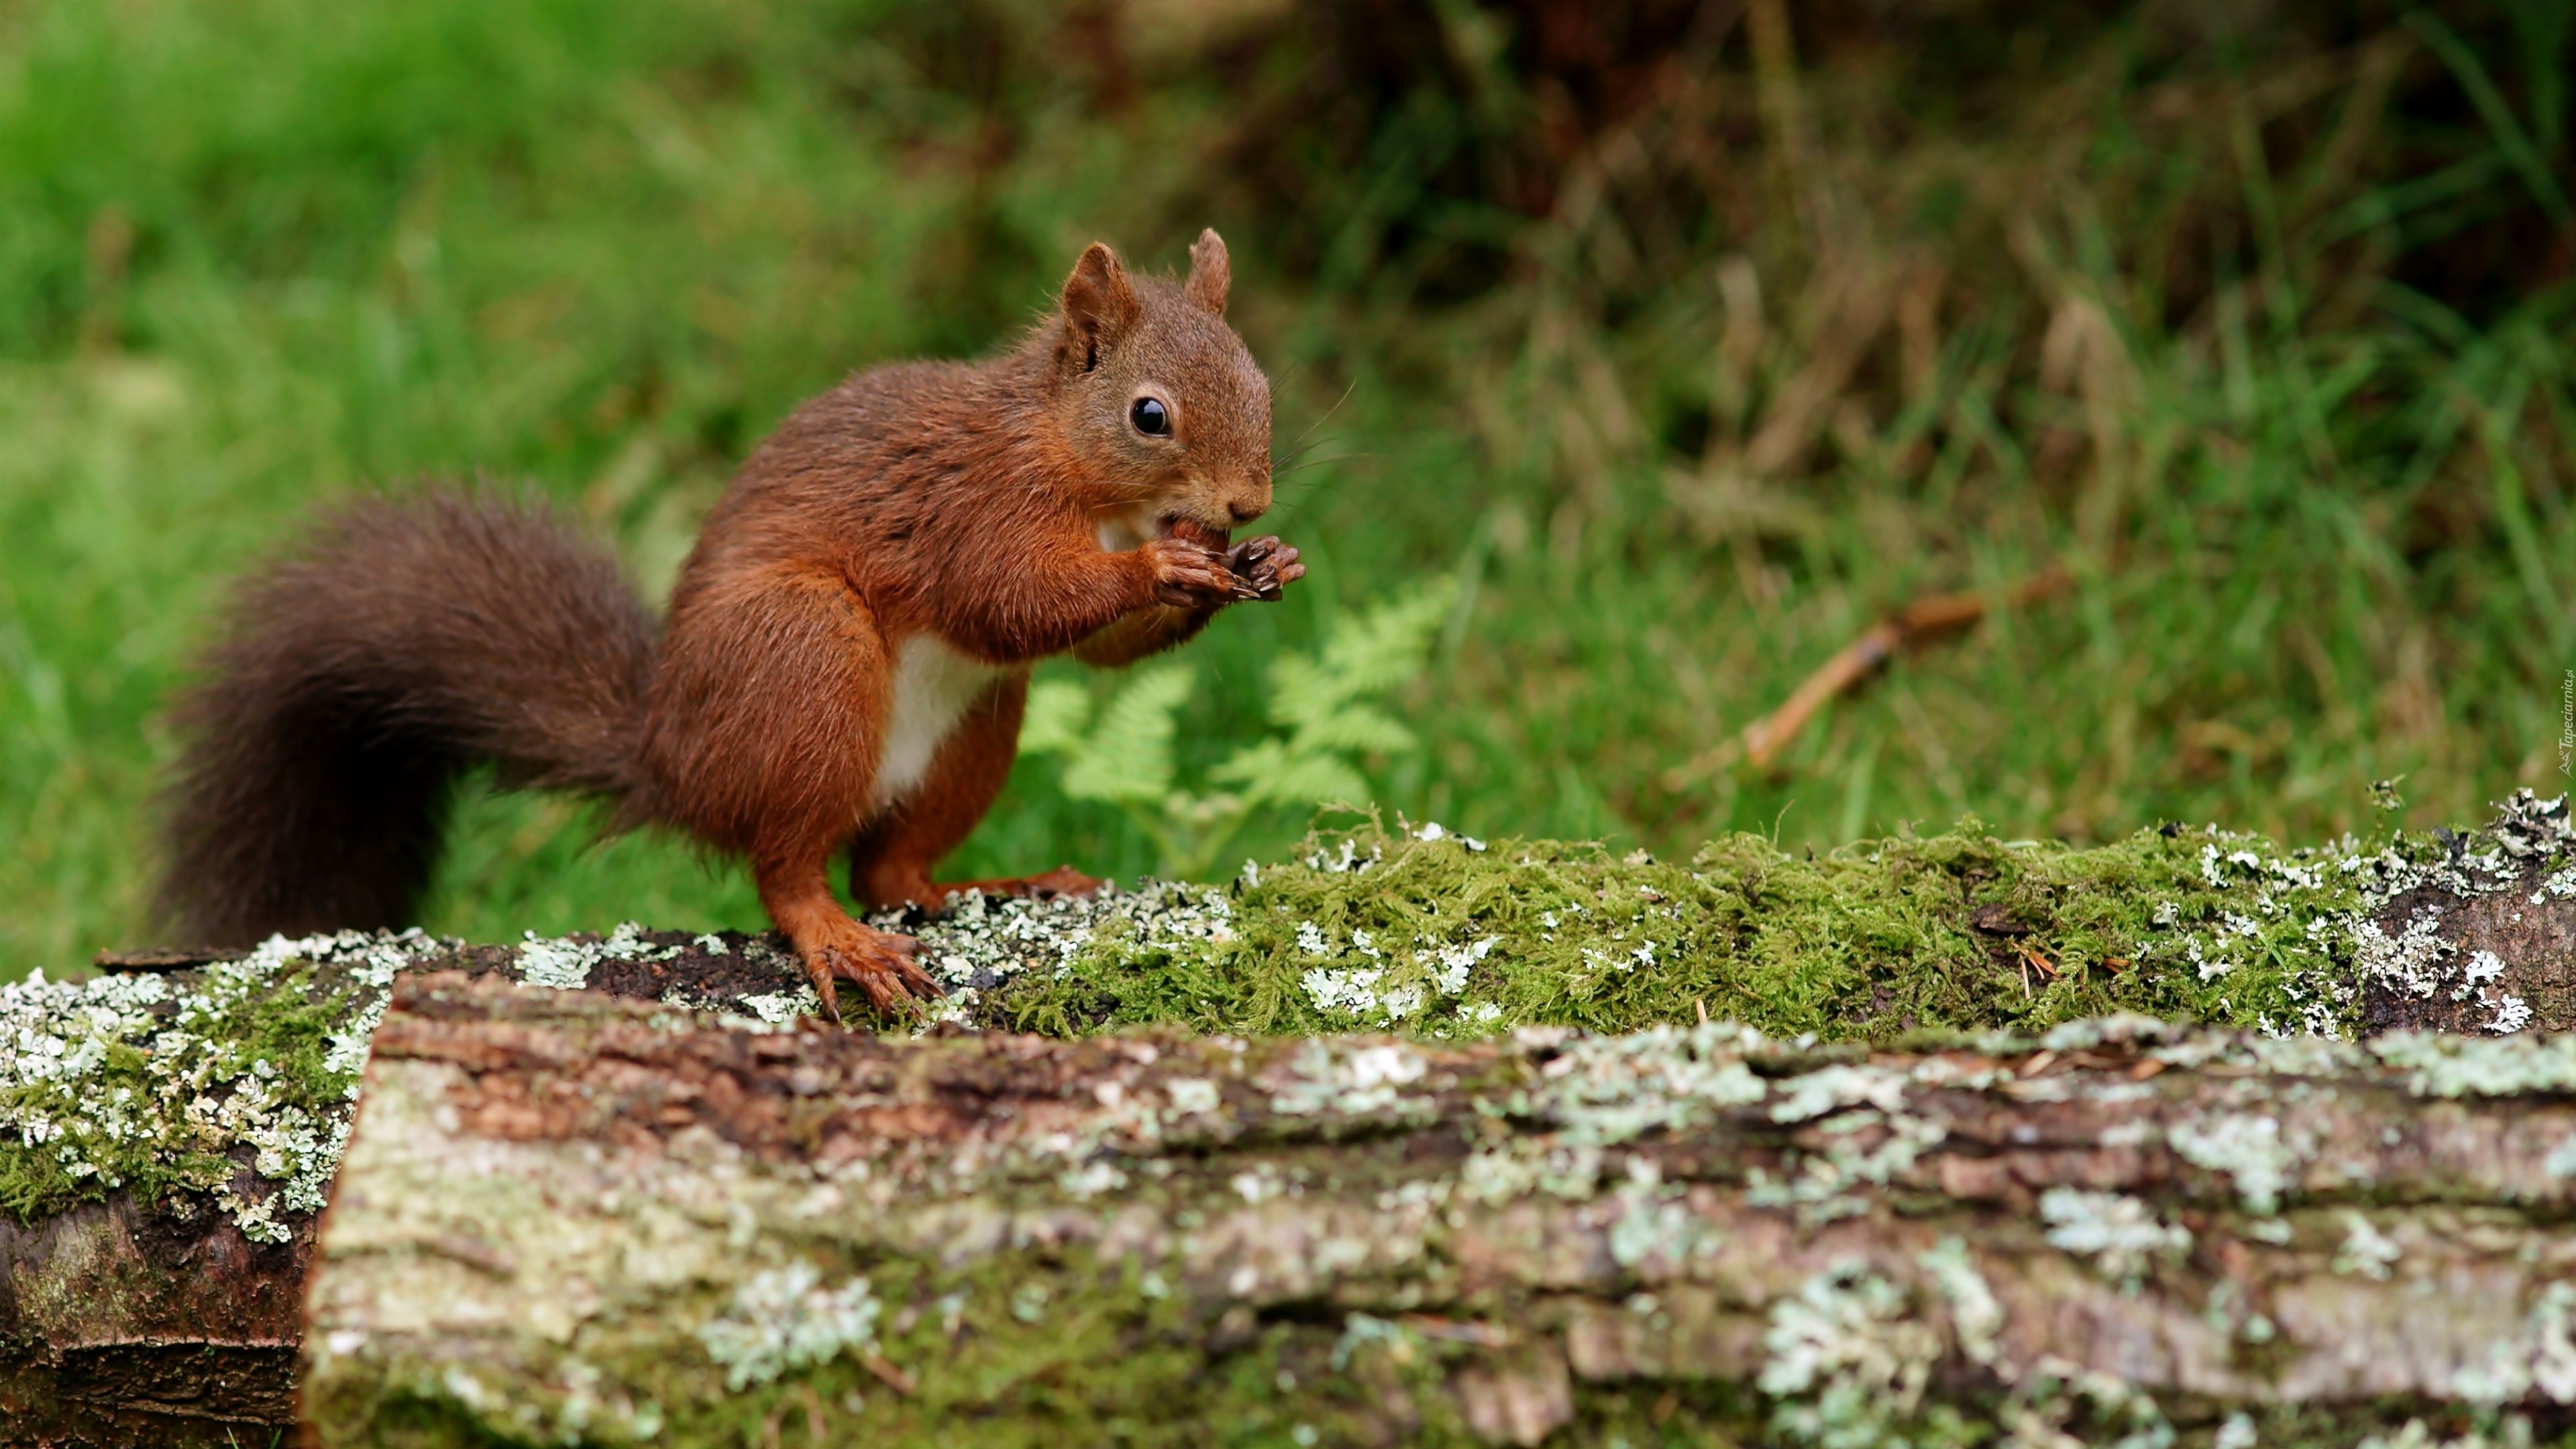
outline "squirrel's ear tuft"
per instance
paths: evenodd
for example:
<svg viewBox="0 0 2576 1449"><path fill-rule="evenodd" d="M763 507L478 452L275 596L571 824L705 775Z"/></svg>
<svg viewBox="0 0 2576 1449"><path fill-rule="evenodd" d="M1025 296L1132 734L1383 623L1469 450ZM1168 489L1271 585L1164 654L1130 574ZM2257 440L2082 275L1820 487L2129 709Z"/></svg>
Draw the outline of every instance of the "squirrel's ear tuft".
<svg viewBox="0 0 2576 1449"><path fill-rule="evenodd" d="M1211 228L1203 231L1191 250L1191 269L1185 287L1185 296L1213 315L1223 317L1230 287L1230 266L1226 245L1216 231Z"/></svg>
<svg viewBox="0 0 2576 1449"><path fill-rule="evenodd" d="M1067 323L1067 352L1077 370L1087 371L1097 366L1100 353L1124 334L1141 313L1141 304L1117 255L1105 243L1095 242L1086 249L1063 288L1060 304Z"/></svg>

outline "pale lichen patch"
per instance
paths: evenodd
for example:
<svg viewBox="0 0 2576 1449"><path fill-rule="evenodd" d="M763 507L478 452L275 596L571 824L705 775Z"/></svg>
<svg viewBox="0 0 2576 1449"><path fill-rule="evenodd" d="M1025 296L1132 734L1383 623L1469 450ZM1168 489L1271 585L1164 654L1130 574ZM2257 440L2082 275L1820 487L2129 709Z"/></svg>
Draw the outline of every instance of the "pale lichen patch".
<svg viewBox="0 0 2576 1449"><path fill-rule="evenodd" d="M2519 1332L2495 1344L2482 1359L2459 1367L2449 1387L2456 1396L2476 1405L2497 1406L2535 1396L2558 1405L2576 1404L2576 1285L2561 1280L2544 1286L2523 1316Z"/></svg>
<svg viewBox="0 0 2576 1449"><path fill-rule="evenodd" d="M2348 1209L2342 1215L2347 1230L2331 1266L2337 1274L2356 1274L2384 1282L2402 1256L2400 1248L2361 1211Z"/></svg>
<svg viewBox="0 0 2576 1449"><path fill-rule="evenodd" d="M2576 1091L2576 1036L2537 1037L2521 1036L2485 1040L2429 1033L2401 1032L2375 1039L2368 1049L2386 1065L2408 1071L2410 1089L2417 1095L2442 1098Z"/></svg>
<svg viewBox="0 0 2576 1449"><path fill-rule="evenodd" d="M1999 1337L2005 1321L2001 1306L1963 1238L1951 1235L1918 1256L1918 1262L1949 1304L1954 1335L1964 1356L1980 1365L1995 1365L2001 1352Z"/></svg>
<svg viewBox="0 0 2576 1449"><path fill-rule="evenodd" d="M1415 1099L1410 1089L1422 1082L1430 1067L1422 1052L1409 1044L1392 1042L1357 1043L1313 1040L1285 1061L1271 1083L1271 1110L1288 1115L1369 1116L1384 1113L1399 1117L1428 1114L1431 1104Z"/></svg>
<svg viewBox="0 0 2576 1449"><path fill-rule="evenodd" d="M2097 1192L2060 1185L2041 1194L2040 1215L2049 1224L2045 1240L2064 1251L2091 1259L2107 1277L2134 1282L2155 1257L2176 1257L2189 1251L2193 1235L2184 1225L2162 1221L2147 1203L2126 1194Z"/></svg>
<svg viewBox="0 0 2576 1449"><path fill-rule="evenodd" d="M338 1167L366 1046L396 970L443 948L414 931L400 936L358 934L270 940L248 955L181 975L103 975L79 982L52 982L39 974L0 989L0 1199L24 1216L76 1199L128 1188L154 1199L174 1192L205 1194L254 1241L282 1242L292 1235L285 1218L318 1211Z"/></svg>
<svg viewBox="0 0 2576 1449"><path fill-rule="evenodd" d="M1756 1385L1776 1400L1771 1424L1779 1432L1799 1442L1864 1449L1906 1442L1903 1427L1918 1407L1941 1348L1937 1332L1913 1314L1904 1291L1858 1263L1841 1263L1812 1276L1772 1306L1762 1343L1767 1355Z"/></svg>
<svg viewBox="0 0 2576 1449"><path fill-rule="evenodd" d="M866 1277L852 1278L834 1288L823 1288L819 1271L810 1263L799 1261L756 1273L737 1286L728 1310L702 1324L696 1334L711 1359L724 1370L727 1387L736 1391L773 1380L789 1370L814 1366L850 1350L873 1350L880 1306Z"/></svg>
<svg viewBox="0 0 2576 1449"><path fill-rule="evenodd" d="M2267 1218L2278 1210L2280 1200L2312 1146L2285 1134L2281 1119L2270 1113L2220 1113L2177 1123L2167 1129L2168 1143L2186 1160L2205 1169L2228 1175L2250 1211Z"/></svg>

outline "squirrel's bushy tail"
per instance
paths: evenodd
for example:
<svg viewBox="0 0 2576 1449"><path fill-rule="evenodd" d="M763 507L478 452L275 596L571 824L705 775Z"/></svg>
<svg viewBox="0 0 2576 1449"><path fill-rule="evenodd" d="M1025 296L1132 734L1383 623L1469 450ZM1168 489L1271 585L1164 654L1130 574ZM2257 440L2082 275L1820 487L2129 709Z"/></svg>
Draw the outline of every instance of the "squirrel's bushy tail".
<svg viewBox="0 0 2576 1449"><path fill-rule="evenodd" d="M159 905L191 944L245 945L272 934L409 925L431 876L454 777L477 762L496 762L505 784L627 795L657 627L613 560L546 507L469 492L360 501L327 516L294 553L248 581L194 685L175 711L186 744L165 801L166 855Z"/></svg>

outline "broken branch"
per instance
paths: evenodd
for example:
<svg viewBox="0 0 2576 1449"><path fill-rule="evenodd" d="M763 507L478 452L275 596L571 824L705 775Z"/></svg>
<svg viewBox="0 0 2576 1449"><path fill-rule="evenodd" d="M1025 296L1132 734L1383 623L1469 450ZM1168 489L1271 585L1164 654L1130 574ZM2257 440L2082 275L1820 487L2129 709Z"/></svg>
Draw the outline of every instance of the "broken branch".
<svg viewBox="0 0 2576 1449"><path fill-rule="evenodd" d="M1805 679L1779 708L1744 731L1741 740L1745 761L1757 768L1768 768L1782 755L1818 710L1868 677L1896 655L1963 630L1985 617L1993 599L1988 591L1962 591L1915 600L1869 628ZM2003 593L2007 606L2021 608L2064 590L2072 580L2062 565L2053 564Z"/></svg>

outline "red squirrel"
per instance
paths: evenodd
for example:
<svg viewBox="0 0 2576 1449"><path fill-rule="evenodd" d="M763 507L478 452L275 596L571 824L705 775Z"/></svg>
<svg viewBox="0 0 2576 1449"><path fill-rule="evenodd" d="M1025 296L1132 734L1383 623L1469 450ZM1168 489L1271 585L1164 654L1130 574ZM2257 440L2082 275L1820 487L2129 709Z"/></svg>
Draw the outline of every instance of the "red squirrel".
<svg viewBox="0 0 2576 1449"><path fill-rule="evenodd" d="M1099 883L1067 867L1028 878L938 883L930 874L993 804L1014 759L1031 663L1059 653L1114 667L1184 642L1235 599L1275 599L1305 568L1275 536L1225 549L1232 532L1272 502L1270 386L1224 315L1230 279L1225 243L1210 229L1195 244L1185 282L1131 274L1106 244L1085 250L1048 316L1012 352L979 363L915 362L863 371L795 410L747 460L707 520L658 627L610 559L545 508L457 490L358 502L327 517L296 553L250 580L176 715L185 743L168 796L163 903L179 928L209 945L409 922L429 881L455 776L490 761L506 786L583 791L614 803L610 829L662 824L749 863L762 900L837 1020L836 981L851 981L888 1014L936 986L914 960L914 941L853 920L828 887L833 857L846 855L851 894L874 907L941 904L949 892L1084 893Z"/></svg>

